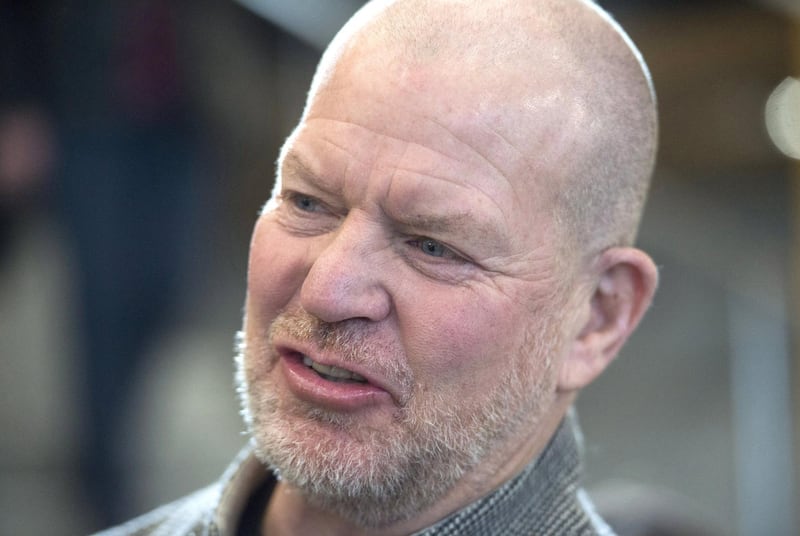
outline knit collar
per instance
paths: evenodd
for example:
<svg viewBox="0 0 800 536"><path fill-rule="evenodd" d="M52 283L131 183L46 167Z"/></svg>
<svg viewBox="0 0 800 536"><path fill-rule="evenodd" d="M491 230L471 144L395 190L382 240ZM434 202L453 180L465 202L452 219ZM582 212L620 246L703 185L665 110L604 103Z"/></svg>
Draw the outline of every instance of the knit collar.
<svg viewBox="0 0 800 536"><path fill-rule="evenodd" d="M528 535L547 536L612 534L606 525L590 511L591 507L579 486L581 466L581 434L574 411L570 410L541 454L527 465L522 472L488 495L470 504L430 527L418 532L413 536L472 536L501 534L506 535Z"/></svg>

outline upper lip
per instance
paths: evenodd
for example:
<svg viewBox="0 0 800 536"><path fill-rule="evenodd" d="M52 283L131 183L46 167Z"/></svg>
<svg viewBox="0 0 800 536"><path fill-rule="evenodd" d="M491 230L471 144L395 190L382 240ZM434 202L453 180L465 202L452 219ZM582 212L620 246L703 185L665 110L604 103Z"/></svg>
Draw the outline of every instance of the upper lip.
<svg viewBox="0 0 800 536"><path fill-rule="evenodd" d="M374 370L371 370L362 365L355 363L342 361L339 357L334 354L327 352L321 350L313 344L291 340L291 341L276 338L273 343L279 355L294 354L301 354L306 356L318 363L328 366L333 366L350 371L359 375L366 379L368 383L381 389L389 393L397 403L404 399L397 386L393 386L387 378L384 378Z"/></svg>

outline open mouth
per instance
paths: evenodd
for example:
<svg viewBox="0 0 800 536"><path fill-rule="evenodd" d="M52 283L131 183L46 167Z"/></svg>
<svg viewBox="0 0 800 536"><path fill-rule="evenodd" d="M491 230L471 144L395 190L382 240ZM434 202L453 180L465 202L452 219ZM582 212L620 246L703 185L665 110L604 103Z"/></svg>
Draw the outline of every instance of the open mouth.
<svg viewBox="0 0 800 536"><path fill-rule="evenodd" d="M323 378L329 381L343 383L367 383L366 379L358 374L335 366L330 366L321 364L314 361L306 355L302 354L302 362L306 367L310 368Z"/></svg>

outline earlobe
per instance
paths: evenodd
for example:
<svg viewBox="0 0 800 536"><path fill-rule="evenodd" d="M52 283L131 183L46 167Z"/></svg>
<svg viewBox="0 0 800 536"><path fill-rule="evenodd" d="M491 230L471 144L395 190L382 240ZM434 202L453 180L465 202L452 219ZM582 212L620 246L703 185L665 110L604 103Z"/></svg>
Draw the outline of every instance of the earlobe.
<svg viewBox="0 0 800 536"><path fill-rule="evenodd" d="M601 254L595 265L593 279L595 284L593 290L580 306L582 312L579 316L579 323L561 366L559 378L559 390L572 391L583 388L594 380L610 364L641 319L650 304L657 285L658 276L656 267L648 255L639 249L618 247L607 250Z"/></svg>

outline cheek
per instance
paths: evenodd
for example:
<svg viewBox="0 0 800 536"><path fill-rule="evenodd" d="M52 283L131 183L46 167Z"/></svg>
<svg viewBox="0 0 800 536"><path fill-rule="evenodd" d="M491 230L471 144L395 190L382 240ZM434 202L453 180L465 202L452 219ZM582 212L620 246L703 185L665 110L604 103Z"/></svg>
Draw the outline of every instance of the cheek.
<svg viewBox="0 0 800 536"><path fill-rule="evenodd" d="M417 370L418 379L431 386L443 387L447 385L459 389L481 389L482 384L487 388L499 369L508 366L510 353L520 351L522 330L519 316L506 300L495 302L466 290L462 295L454 297L451 291L442 300L431 294L416 301L415 311L406 315L404 334L410 359Z"/></svg>
<svg viewBox="0 0 800 536"><path fill-rule="evenodd" d="M251 242L248 265L246 314L249 323L255 323L258 329L266 328L271 321L286 307L298 293L308 270L306 248L301 244L277 230L275 225L266 217L262 217L256 225Z"/></svg>

